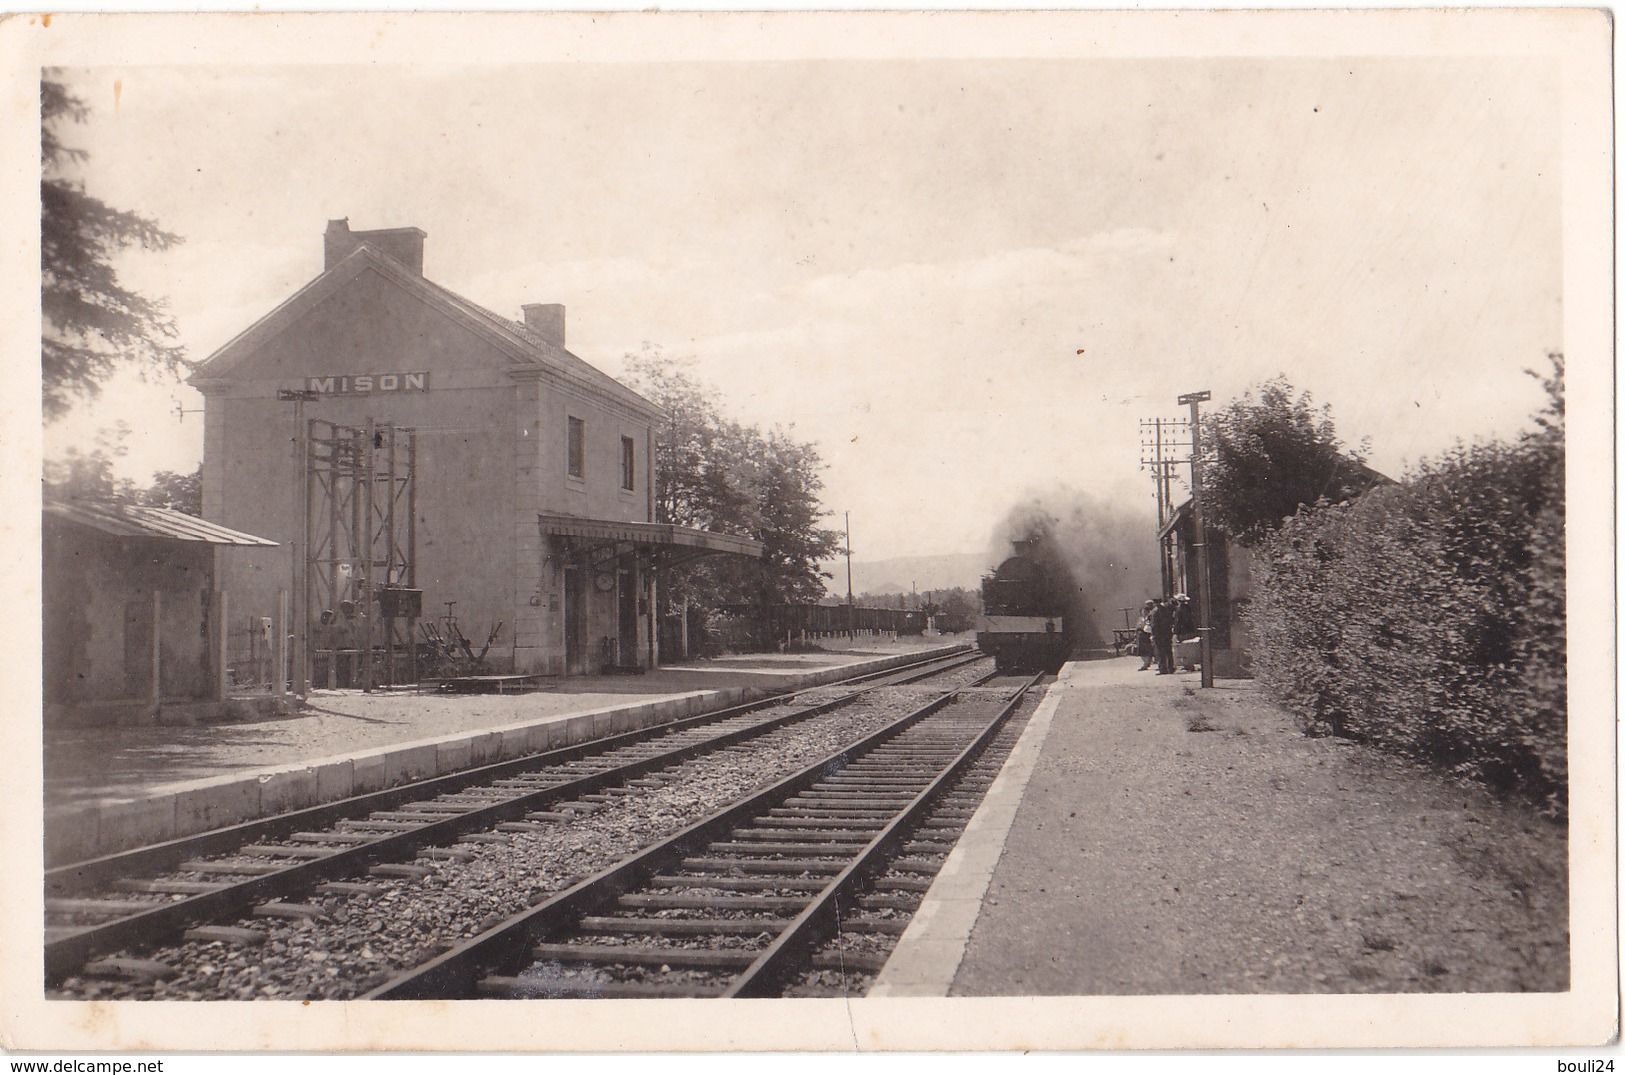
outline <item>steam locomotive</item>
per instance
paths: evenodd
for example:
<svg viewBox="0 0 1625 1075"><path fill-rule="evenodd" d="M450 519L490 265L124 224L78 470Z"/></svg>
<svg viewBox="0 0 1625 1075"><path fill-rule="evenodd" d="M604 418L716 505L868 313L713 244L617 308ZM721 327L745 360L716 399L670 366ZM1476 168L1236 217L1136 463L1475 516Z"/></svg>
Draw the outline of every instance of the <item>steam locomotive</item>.
<svg viewBox="0 0 1625 1075"><path fill-rule="evenodd" d="M1075 588L1068 572L1053 557L1045 556L1036 540L1014 541L1015 552L982 580L983 616L979 622L976 640L980 651L995 658L998 671L1031 672L1056 669L1070 657L1074 646L1072 616L1068 615L1068 602Z"/></svg>

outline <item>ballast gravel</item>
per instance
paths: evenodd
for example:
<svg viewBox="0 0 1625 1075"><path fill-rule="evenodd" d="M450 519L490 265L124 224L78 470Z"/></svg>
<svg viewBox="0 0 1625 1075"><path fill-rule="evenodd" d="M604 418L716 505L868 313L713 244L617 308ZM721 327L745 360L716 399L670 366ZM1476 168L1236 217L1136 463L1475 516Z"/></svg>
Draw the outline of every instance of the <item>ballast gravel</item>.
<svg viewBox="0 0 1625 1075"><path fill-rule="evenodd" d="M263 945L239 946L216 941L189 941L138 954L174 967L173 976L157 981L126 981L85 976L70 977L50 995L78 999L227 1000L274 999L350 999L364 993L645 846L903 716L945 688L937 684L877 690L849 706L768 734L743 748L698 758L663 772L664 786L632 790L590 814L534 832L502 833L500 842L457 845L475 856L465 861L419 856L414 864L428 872L422 879L366 878L381 891L347 896L301 895L298 900L321 907L321 917L292 919L253 917L234 923L266 934Z"/></svg>

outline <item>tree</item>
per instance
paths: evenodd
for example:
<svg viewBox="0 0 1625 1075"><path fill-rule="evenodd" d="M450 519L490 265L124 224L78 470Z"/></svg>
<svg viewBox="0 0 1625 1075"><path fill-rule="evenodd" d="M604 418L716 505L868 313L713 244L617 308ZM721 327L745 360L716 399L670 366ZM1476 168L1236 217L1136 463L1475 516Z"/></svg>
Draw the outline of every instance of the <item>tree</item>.
<svg viewBox="0 0 1625 1075"><path fill-rule="evenodd" d="M138 492L135 497L139 503L146 506L170 509L202 518L202 469L201 464L194 470L185 474L164 470L156 472L149 487Z"/></svg>
<svg viewBox="0 0 1625 1075"><path fill-rule="evenodd" d="M45 461L44 484L45 494L52 499L128 503L134 500L136 493L134 483L127 479L117 477L114 472L114 461L128 453L125 443L129 430L127 423L119 422L114 428L102 430L97 436L95 446L88 451L75 447L68 449L65 458Z"/></svg>
<svg viewBox="0 0 1625 1075"><path fill-rule="evenodd" d="M738 430L720 416L712 401L715 393L696 379L682 360L671 360L658 350L646 345L640 354L626 356L629 383L666 412L666 422L656 430L656 521L741 535L746 533L748 497L729 482Z"/></svg>
<svg viewBox="0 0 1625 1075"><path fill-rule="evenodd" d="M937 626L943 633L958 633L972 629L981 613L980 595L973 591L956 587L936 593L937 615Z"/></svg>
<svg viewBox="0 0 1625 1075"><path fill-rule="evenodd" d="M791 431L778 429L768 432L724 418L713 403L716 391L696 378L684 360L671 358L649 346L639 354L626 356L629 383L667 412L666 423L656 428L656 521L749 537L764 544L764 556L755 564L715 556L673 573L663 590L674 605L688 601L712 607L743 604L764 605L818 601L827 575L817 566L839 551L840 534L817 525L826 514L819 500L822 464L814 445L796 440Z"/></svg>
<svg viewBox="0 0 1625 1075"><path fill-rule="evenodd" d="M841 533L816 525L827 514L817 496L822 489L821 460L812 444L796 441L788 431L776 429L765 435L753 430L742 431L742 452L736 460L752 494L752 536L763 543L764 551L760 571L759 601L764 605L817 602L825 591L824 583L830 576L818 566L841 550Z"/></svg>
<svg viewBox="0 0 1625 1075"><path fill-rule="evenodd" d="M42 333L42 407L47 421L62 416L76 399L95 398L103 381L123 365L143 373L175 374L188 363L165 304L122 287L110 262L114 255L134 245L149 251L166 250L181 240L145 216L112 208L85 192L83 181L69 175L72 165L87 160L87 153L65 146L56 133L63 121L84 122L89 107L59 83L48 78L41 81L42 151L41 205Z"/></svg>
<svg viewBox="0 0 1625 1075"><path fill-rule="evenodd" d="M182 474L166 470L156 472L150 485L144 488L114 474L115 461L128 454L129 425L121 421L99 433L92 449L69 448L64 458L46 460L42 487L47 498L165 508L202 517L201 464L190 473Z"/></svg>
<svg viewBox="0 0 1625 1075"><path fill-rule="evenodd" d="M1282 375L1247 390L1243 397L1204 417L1202 424L1203 498L1211 520L1243 544L1253 545L1302 508L1323 501L1337 504L1385 480L1365 466L1364 453L1347 450L1338 438L1327 406L1314 407L1309 392L1299 394Z"/></svg>

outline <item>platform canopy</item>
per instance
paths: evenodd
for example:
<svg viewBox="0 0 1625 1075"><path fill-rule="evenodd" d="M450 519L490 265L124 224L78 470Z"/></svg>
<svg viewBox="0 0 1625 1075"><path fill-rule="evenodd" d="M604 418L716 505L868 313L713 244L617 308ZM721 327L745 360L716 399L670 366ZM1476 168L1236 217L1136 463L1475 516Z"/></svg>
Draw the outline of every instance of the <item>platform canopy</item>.
<svg viewBox="0 0 1625 1075"><path fill-rule="evenodd" d="M752 539L671 524L632 522L588 518L539 512L539 524L542 535L578 539L590 545L610 547L628 545L651 551L661 567L670 567L709 555L733 555L759 559L763 554L763 544Z"/></svg>

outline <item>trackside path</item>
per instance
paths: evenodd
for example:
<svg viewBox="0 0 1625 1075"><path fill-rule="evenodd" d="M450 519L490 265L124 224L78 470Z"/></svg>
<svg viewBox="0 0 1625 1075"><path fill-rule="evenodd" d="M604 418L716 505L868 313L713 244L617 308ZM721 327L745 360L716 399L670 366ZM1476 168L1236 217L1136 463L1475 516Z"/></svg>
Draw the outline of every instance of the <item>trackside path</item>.
<svg viewBox="0 0 1625 1075"><path fill-rule="evenodd" d="M1157 677L1125 659L1073 665L950 988L951 995L1064 995L1561 991L1568 988L1568 901L1564 830L1558 823L1358 745L1305 737L1246 682L1221 680L1214 690L1200 691L1195 674Z"/></svg>

